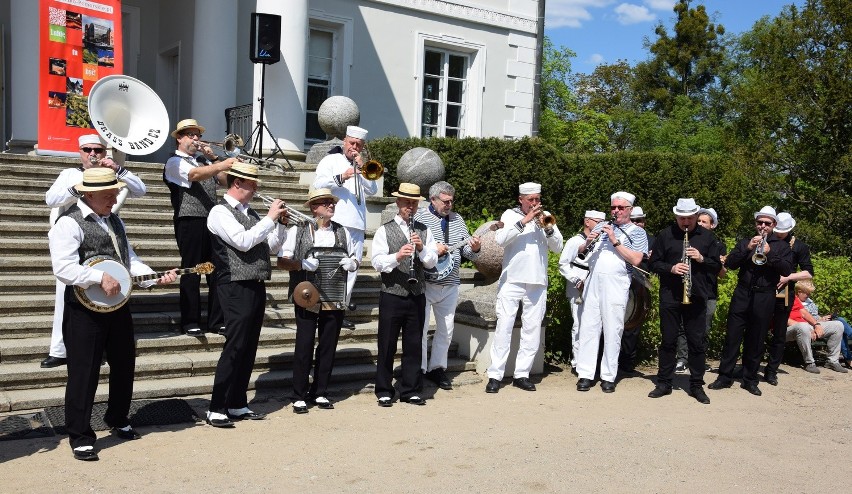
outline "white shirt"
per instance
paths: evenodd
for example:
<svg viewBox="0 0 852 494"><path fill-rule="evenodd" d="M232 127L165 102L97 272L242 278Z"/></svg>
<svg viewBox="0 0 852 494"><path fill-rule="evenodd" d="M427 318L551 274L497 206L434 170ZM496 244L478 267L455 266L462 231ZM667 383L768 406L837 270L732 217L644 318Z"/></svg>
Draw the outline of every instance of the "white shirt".
<svg viewBox="0 0 852 494"><path fill-rule="evenodd" d="M335 243L335 235L330 223L327 227L321 228L313 231L313 247L334 247ZM286 235L286 239L279 252L277 257L284 257L292 259L294 255L297 238L297 232L298 226L293 225L289 228ZM351 247L349 233L344 227L343 230L346 240L344 245L347 249ZM354 256L353 252L348 252L350 256Z"/></svg>
<svg viewBox="0 0 852 494"><path fill-rule="evenodd" d="M547 285L548 250L559 253L563 244L563 239L558 229L554 224L552 236L547 237L544 231L531 221L524 226L522 231L517 228L518 222L525 217L513 209L505 211L501 217L504 227L495 232L495 242L504 248L503 267L500 282L507 282L523 284Z"/></svg>
<svg viewBox="0 0 852 494"><path fill-rule="evenodd" d="M84 234L79 224L72 218L65 216L58 219L48 233L52 265L54 274L60 282L66 285L72 285L84 288L101 283L104 272L81 264L78 251L84 239ZM131 276L150 274L155 273L152 269L140 261L132 247L128 242ZM109 231L105 217L98 216L81 198L77 203L84 217L93 217L104 231ZM156 280L149 280L138 284L143 287L155 285Z"/></svg>
<svg viewBox="0 0 852 494"><path fill-rule="evenodd" d="M45 195L46 204L50 207L59 207L65 209L76 203L80 195L73 187L82 182L83 178L83 170L80 168L69 168L62 171ZM143 196L146 192L146 186L140 178L125 168L120 168L116 175L119 180L125 182L129 195L134 198Z"/></svg>
<svg viewBox="0 0 852 494"><path fill-rule="evenodd" d="M593 250L587 255L586 260L590 268L590 273L600 273L620 275L629 275L633 268L628 266L627 261L619 254L607 235L602 233L600 239L596 244ZM617 239L623 245L629 249L647 254L648 250L647 235L642 228L632 223L628 223L624 225L613 225L614 232ZM601 231L605 222L600 222L592 231Z"/></svg>
<svg viewBox="0 0 852 494"><path fill-rule="evenodd" d="M246 252L261 242L266 241L271 252L277 252L287 238L287 231L284 226L264 215L253 227L247 230L233 215L228 207L218 204L211 209L207 219L207 226L209 231L220 238L227 244L240 251ZM231 207L235 207L248 218L247 207L228 194L224 194L224 199Z"/></svg>
<svg viewBox="0 0 852 494"><path fill-rule="evenodd" d="M355 176L351 177L342 184L337 184L336 177L352 167L352 163L347 159L343 153L336 153L325 156L318 165L316 171L316 177L312 185L313 189L328 188L341 200L336 204L334 221L344 226L360 230L366 230L366 197L375 195L379 189L376 181L368 180L362 176L358 176L358 181L361 186L362 192L361 205L357 204L355 192Z"/></svg>
<svg viewBox="0 0 852 494"><path fill-rule="evenodd" d="M376 270L383 273L389 273L399 265L399 263L396 258L396 252L391 253L388 246L386 228L383 224L375 233L372 244L372 256L371 263ZM430 268L434 267L437 261L438 257L435 240L430 230L426 228L426 238L423 242L423 248L417 254L425 268ZM407 237L410 235L407 223L398 214L393 219Z"/></svg>
<svg viewBox="0 0 852 494"><path fill-rule="evenodd" d="M164 176L168 181L185 188L191 188L191 182L187 174L194 168L200 166L195 158L180 150L176 150L175 154L182 159L177 160L171 159L167 160L164 170Z"/></svg>

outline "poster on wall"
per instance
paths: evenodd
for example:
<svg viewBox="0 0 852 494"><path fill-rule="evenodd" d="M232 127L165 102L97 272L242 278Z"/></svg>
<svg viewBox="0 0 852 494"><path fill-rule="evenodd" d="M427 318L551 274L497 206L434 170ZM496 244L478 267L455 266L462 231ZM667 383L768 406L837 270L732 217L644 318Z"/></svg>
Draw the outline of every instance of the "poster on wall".
<svg viewBox="0 0 852 494"><path fill-rule="evenodd" d="M40 30L38 112L38 145L37 154L76 156L78 152L77 142L80 135L94 133L87 108L87 100L90 89L100 79L109 75L122 73L121 0L40 0Z"/></svg>

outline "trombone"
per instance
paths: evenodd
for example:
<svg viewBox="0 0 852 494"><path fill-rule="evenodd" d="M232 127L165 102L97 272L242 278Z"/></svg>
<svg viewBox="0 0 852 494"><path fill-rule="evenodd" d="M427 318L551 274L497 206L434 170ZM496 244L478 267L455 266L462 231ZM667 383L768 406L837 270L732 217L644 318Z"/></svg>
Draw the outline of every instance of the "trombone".
<svg viewBox="0 0 852 494"><path fill-rule="evenodd" d="M361 166L361 175L368 180L376 180L382 177L384 170L383 165L378 161L372 158L372 156L368 146L365 143L365 151L367 155L367 161Z"/></svg>
<svg viewBox="0 0 852 494"><path fill-rule="evenodd" d="M284 203L283 209L287 211L289 219L295 223L301 225L311 224L316 229L318 226L315 219L285 204ZM259 198L267 207L271 206L275 199L265 195L259 194L255 194L255 197Z"/></svg>
<svg viewBox="0 0 852 494"><path fill-rule="evenodd" d="M271 158L260 158L242 153L241 147L244 145L244 141L238 134L227 134L222 142L214 142L199 140L198 144L220 149L227 157L236 158L242 161L264 167L273 167L284 173L284 167Z"/></svg>

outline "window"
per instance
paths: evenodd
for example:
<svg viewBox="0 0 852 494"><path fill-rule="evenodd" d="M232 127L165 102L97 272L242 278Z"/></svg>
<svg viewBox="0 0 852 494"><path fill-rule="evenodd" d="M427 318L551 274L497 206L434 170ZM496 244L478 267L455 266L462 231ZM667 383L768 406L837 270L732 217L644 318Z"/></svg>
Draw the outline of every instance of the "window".
<svg viewBox="0 0 852 494"><path fill-rule="evenodd" d="M421 137L466 137L464 124L467 104L468 70L469 59L467 55L433 48L427 48L424 55L421 132Z"/></svg>
<svg viewBox="0 0 852 494"><path fill-rule="evenodd" d="M333 57L334 33L317 29L310 29L310 34L308 46L308 60L306 118L306 140L315 141L323 141L327 136L318 123L318 111L321 105L330 95L334 61Z"/></svg>

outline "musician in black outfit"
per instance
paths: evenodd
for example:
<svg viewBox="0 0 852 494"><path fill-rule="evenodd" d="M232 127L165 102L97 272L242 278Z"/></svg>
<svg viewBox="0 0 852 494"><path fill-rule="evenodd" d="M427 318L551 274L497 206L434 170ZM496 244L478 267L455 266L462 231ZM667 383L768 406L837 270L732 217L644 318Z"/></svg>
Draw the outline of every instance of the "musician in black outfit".
<svg viewBox="0 0 852 494"><path fill-rule="evenodd" d="M287 239L280 252L277 263L278 267L289 271L289 299L293 299L296 287L300 282L308 281L323 286L329 276L342 269L340 293L344 295L338 306L331 302L320 302L308 307L298 303L295 307L296 325L296 337L293 364L294 413L301 414L309 412L306 400L311 399L319 409L333 409L335 405L327 398L327 390L333 369L335 354L344 315L347 272L357 271L359 264L351 247L347 228L331 220L335 212L335 206L339 200L328 188L321 188L310 192L307 204L317 225L304 222L289 229ZM333 272L319 270L319 261L314 254L314 248L333 248L344 255ZM309 378L314 352L315 334L319 334L312 382L309 386Z"/></svg>
<svg viewBox="0 0 852 494"><path fill-rule="evenodd" d="M774 208L766 206L754 215L757 235L740 241L726 258L725 267L729 269L739 269L738 282L731 300L727 321L727 330L717 379L707 387L716 390L731 387L733 383L733 372L741 343L743 347L743 377L742 388L757 396L762 394L758 386L757 372L764 348L764 341L773 316L775 306L776 288L781 277L791 275L793 259L789 244L776 236L772 231L778 221ZM759 263L754 263L756 253ZM762 257L766 258L761 264Z"/></svg>
<svg viewBox="0 0 852 494"><path fill-rule="evenodd" d="M167 161L163 173L163 180L170 190L171 202L174 209L174 231L183 266L194 266L200 263L211 261L211 239L206 225L209 212L216 204L216 185L225 185L225 173L236 161L235 157L220 161L210 148L199 141L205 129L195 119L186 119L179 122L171 135L177 141L177 148ZM204 333L199 326L201 314L200 275L190 274L181 277L180 284L181 331L192 336L200 336ZM208 331L223 333L223 315L217 299L217 291L215 285L215 275L208 275L206 279L208 288L207 319Z"/></svg>
<svg viewBox="0 0 852 494"><path fill-rule="evenodd" d="M680 327L684 328L688 346L688 362L690 373L690 385L689 394L702 404L709 404L709 399L703 389L705 366L705 327L706 301L712 294L712 283L721 266L720 255L716 237L710 232L697 224L698 206L692 198L681 198L673 209L676 219L674 223L657 234L654 248L649 261L651 271L660 275L659 308L662 341L659 348L658 375L655 389L649 393L648 397L657 398L671 394L676 360L676 345Z"/></svg>
<svg viewBox="0 0 852 494"><path fill-rule="evenodd" d="M115 172L111 168L97 167L84 170L81 182L74 187L82 197L58 219L48 233L53 271L57 279L66 285L64 300L63 335L67 351L67 366L68 376L65 397L65 421L74 458L87 461L99 460L94 447L96 436L90 423L101 364L104 353L109 367L109 396L104 421L119 438L132 440L141 437L130 425L128 416L133 390L135 359L135 344L132 318L128 304L109 312L95 311L82 304L75 295L74 288L97 290L96 285L109 297L116 295L122 290L119 281L108 273L86 264L86 260L96 256L107 256L121 263L133 277L154 272L139 260L126 236L124 224L111 210L124 183L117 180ZM170 271L154 281L143 282L142 286L172 283L176 278L175 271Z"/></svg>
<svg viewBox="0 0 852 494"><path fill-rule="evenodd" d="M814 268L811 260L809 246L804 242L793 235L792 231L795 227L796 223L792 216L786 212L778 213L778 222L774 229L775 235L790 246L793 258L792 265L793 272L788 276L781 277L778 284L771 340L768 347L769 358L764 370L764 378L767 383L774 386L778 384L777 374L784 352L788 320L792 307L795 294L795 287L796 281L811 280L814 275Z"/></svg>

